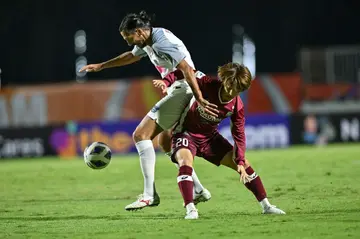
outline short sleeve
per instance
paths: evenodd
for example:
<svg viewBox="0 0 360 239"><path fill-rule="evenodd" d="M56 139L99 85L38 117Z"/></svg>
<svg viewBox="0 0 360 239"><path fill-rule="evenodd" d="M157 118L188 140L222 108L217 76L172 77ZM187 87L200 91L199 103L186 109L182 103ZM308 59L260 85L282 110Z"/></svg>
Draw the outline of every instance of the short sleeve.
<svg viewBox="0 0 360 239"><path fill-rule="evenodd" d="M159 54L165 54L169 57L171 58L172 62L175 67L186 57L185 53L184 53L178 49L180 48L175 44L166 39L156 43L153 45L153 49Z"/></svg>
<svg viewBox="0 0 360 239"><path fill-rule="evenodd" d="M134 46L133 51L132 49L132 54L135 56L143 57L147 56L147 54L144 50L137 46Z"/></svg>

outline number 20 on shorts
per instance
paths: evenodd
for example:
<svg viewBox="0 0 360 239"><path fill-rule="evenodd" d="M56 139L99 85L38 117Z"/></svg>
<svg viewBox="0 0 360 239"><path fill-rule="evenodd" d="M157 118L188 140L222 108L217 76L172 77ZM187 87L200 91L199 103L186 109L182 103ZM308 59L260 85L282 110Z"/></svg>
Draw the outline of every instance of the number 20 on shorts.
<svg viewBox="0 0 360 239"><path fill-rule="evenodd" d="M176 146L175 144L176 148L177 148L181 146L188 147L189 143L187 138L178 138L176 142Z"/></svg>

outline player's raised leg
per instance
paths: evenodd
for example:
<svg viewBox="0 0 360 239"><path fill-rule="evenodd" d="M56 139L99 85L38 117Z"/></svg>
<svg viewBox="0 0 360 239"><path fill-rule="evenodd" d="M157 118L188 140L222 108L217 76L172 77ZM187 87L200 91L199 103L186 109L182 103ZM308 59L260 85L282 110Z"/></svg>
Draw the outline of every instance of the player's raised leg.
<svg viewBox="0 0 360 239"><path fill-rule="evenodd" d="M201 202L205 202L211 199L211 195L210 191L205 188L200 181L195 171L193 168L192 175L194 186L194 204L196 205ZM172 130L167 130L161 133L160 134L158 140L159 145L165 153L165 154L171 158L171 136ZM179 169L179 165L176 163L173 164Z"/></svg>
<svg viewBox="0 0 360 239"><path fill-rule="evenodd" d="M250 181L246 183L245 184L245 185L249 191L250 190L254 195L260 204L263 210L264 215L265 214L285 214L285 212L270 203L267 197L266 191L263 184L261 179L254 170L251 166L248 160L245 160L245 164L244 166L247 174L249 175ZM237 166L233 160L232 158L233 156L233 151L231 151L226 154L221 162L221 164L230 168L236 171L237 171Z"/></svg>

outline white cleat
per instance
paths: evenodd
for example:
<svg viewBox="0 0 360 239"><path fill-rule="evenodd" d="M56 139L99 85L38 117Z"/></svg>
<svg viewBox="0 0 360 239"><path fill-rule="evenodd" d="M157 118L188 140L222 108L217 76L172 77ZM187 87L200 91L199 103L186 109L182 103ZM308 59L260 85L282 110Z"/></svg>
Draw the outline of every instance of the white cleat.
<svg viewBox="0 0 360 239"><path fill-rule="evenodd" d="M144 208L145 207L154 207L159 205L160 203L160 198L156 192L154 196L155 197L150 197L142 195L144 194L139 195L136 201L126 206L125 209L126 210L130 211L135 210L139 210Z"/></svg>
<svg viewBox="0 0 360 239"><path fill-rule="evenodd" d="M194 196L194 200L193 200L195 205L196 205L201 202L205 202L210 200L211 198L211 194L208 190L204 188L200 193L195 193Z"/></svg>
<svg viewBox="0 0 360 239"><path fill-rule="evenodd" d="M268 207L267 207L263 210L263 214L286 214L285 212L273 205L272 205Z"/></svg>
<svg viewBox="0 0 360 239"><path fill-rule="evenodd" d="M185 219L190 220L198 219L199 215L198 217L198 213L197 209L193 209L189 211L188 211L185 217Z"/></svg>
<svg viewBox="0 0 360 239"><path fill-rule="evenodd" d="M198 217L198 212L193 203L191 203L186 206L187 213L186 211L186 214L185 219L190 220L198 219L199 215Z"/></svg>

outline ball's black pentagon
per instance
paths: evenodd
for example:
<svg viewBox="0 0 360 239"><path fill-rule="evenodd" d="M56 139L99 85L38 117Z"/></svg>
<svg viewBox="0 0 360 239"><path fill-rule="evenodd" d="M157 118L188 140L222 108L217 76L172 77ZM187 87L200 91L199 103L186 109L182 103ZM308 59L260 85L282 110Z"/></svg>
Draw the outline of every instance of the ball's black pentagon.
<svg viewBox="0 0 360 239"><path fill-rule="evenodd" d="M91 163L97 167L97 168L102 167L107 165L107 163L102 161L92 161Z"/></svg>
<svg viewBox="0 0 360 239"><path fill-rule="evenodd" d="M95 146L90 154L92 155L95 154L101 154L105 149L105 147L103 146L98 145L96 146Z"/></svg>
<svg viewBox="0 0 360 239"><path fill-rule="evenodd" d="M112 155L111 151L108 151L104 156L105 158L110 160Z"/></svg>

